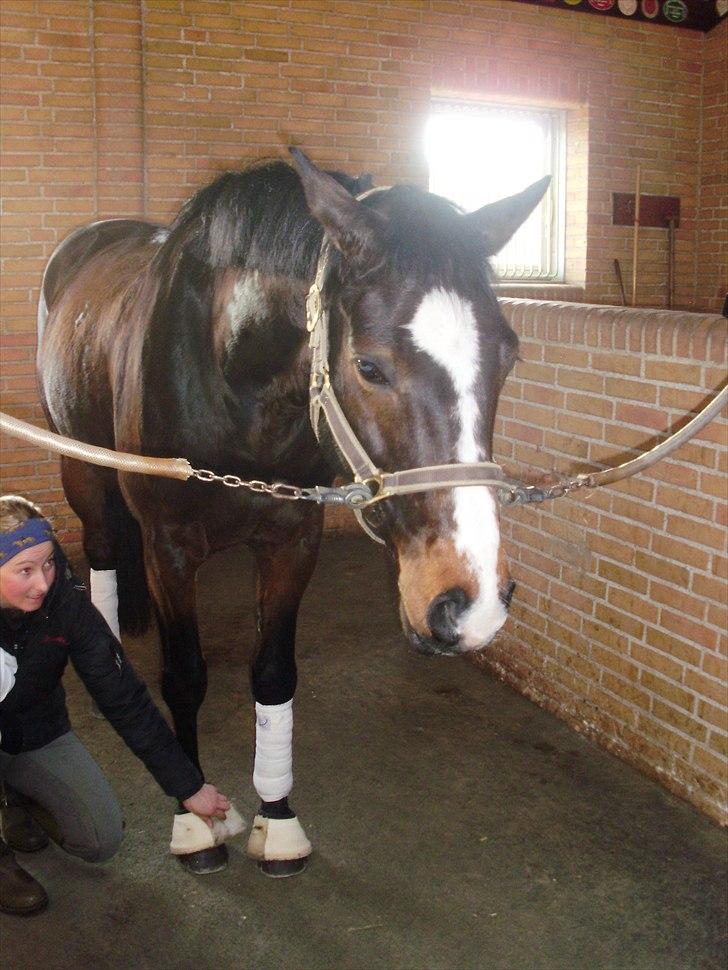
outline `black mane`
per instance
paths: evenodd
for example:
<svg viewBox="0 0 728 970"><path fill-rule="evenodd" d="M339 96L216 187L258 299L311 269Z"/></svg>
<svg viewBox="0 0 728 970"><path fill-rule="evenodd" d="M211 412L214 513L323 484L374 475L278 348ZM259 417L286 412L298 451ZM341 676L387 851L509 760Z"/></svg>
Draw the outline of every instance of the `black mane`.
<svg viewBox="0 0 728 970"><path fill-rule="evenodd" d="M181 248L211 267L235 266L272 275L292 275L305 279L313 275L323 231L308 209L299 176L291 166L281 160L256 164L245 170L225 173L191 197L182 208L171 226L171 236L162 249ZM371 183L368 176L357 178L331 170L329 174L354 195L367 189Z"/></svg>

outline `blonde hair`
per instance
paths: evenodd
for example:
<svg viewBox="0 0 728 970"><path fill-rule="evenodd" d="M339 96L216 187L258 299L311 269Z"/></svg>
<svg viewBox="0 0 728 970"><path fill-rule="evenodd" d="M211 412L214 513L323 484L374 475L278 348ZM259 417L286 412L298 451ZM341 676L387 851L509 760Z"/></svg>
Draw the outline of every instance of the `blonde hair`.
<svg viewBox="0 0 728 970"><path fill-rule="evenodd" d="M13 495L0 496L0 533L10 532L31 518L43 518L43 513L38 506L22 496Z"/></svg>

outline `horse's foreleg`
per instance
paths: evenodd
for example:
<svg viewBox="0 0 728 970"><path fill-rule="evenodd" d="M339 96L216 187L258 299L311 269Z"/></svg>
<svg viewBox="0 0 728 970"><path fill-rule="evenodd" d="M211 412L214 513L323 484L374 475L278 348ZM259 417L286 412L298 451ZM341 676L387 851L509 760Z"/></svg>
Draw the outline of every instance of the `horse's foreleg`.
<svg viewBox="0 0 728 970"><path fill-rule="evenodd" d="M157 618L162 651L162 674L161 693L171 713L177 738L190 759L199 766L197 730L197 716L207 690L207 666L202 653L195 610L195 574L208 552L201 527L167 527L156 525L146 534L145 557L147 576Z"/></svg>
<svg viewBox="0 0 728 970"><path fill-rule="evenodd" d="M207 689L207 666L202 653L195 613L195 573L208 552L201 527L155 527L149 533L145 548L148 581L157 617L162 650L162 695L171 713L177 739L189 758L199 767L197 716ZM176 856L183 866L194 873L212 873L225 868L228 856L226 846L222 845ZM180 804L179 813L187 812Z"/></svg>
<svg viewBox="0 0 728 970"><path fill-rule="evenodd" d="M295 636L298 607L316 561L320 536L320 527L316 518L312 516L310 532L294 546L257 550L257 567L258 642L252 669L252 681L256 718L256 748L253 782L261 801L248 844L248 854L257 860L265 874L286 877L302 870L311 851L311 845L288 801L293 783L292 765L293 697L296 686Z"/></svg>
<svg viewBox="0 0 728 970"><path fill-rule="evenodd" d="M156 609L162 650L163 667L161 685L162 696L170 711L176 736L183 750L196 765L200 767L197 727L197 715L207 692L207 665L201 650L197 625L193 616L180 616L171 621L167 613Z"/></svg>

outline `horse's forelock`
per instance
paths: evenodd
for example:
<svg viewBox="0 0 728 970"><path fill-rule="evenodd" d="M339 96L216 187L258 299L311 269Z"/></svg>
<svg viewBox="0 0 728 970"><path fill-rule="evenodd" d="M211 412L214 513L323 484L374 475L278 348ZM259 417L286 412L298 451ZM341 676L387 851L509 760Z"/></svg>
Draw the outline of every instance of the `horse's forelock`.
<svg viewBox="0 0 728 970"><path fill-rule="evenodd" d="M463 218L462 212L453 202L414 186L395 186L387 191L373 194L362 204L373 207L386 218L386 227L381 242L381 256L377 268L383 271L411 281L418 281L425 291L436 286L451 290L482 290L490 288L491 275L482 235Z"/></svg>

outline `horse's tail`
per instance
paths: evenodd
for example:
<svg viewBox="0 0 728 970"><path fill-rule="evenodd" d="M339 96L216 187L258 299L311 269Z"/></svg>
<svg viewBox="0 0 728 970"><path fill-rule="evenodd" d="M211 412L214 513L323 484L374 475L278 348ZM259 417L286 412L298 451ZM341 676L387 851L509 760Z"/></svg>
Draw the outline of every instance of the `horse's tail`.
<svg viewBox="0 0 728 970"><path fill-rule="evenodd" d="M121 632L130 636L139 636L148 629L151 617L151 600L145 572L142 533L139 524L133 516L120 493L117 493L113 513L113 525L117 579L118 603L118 615Z"/></svg>

